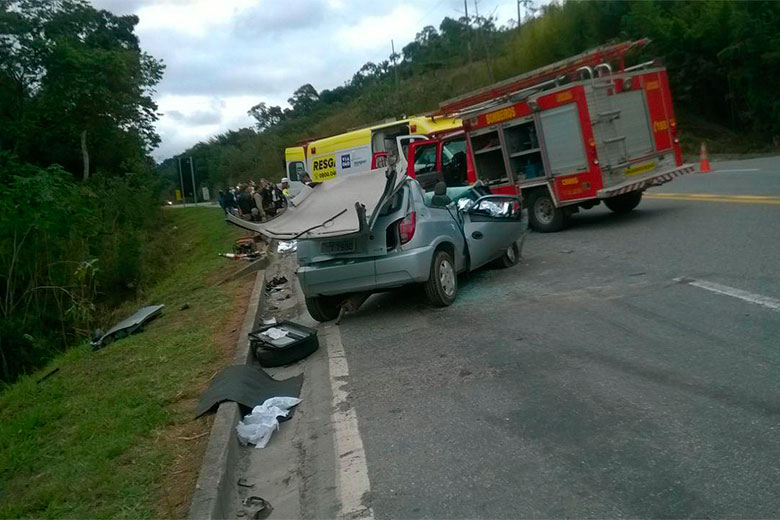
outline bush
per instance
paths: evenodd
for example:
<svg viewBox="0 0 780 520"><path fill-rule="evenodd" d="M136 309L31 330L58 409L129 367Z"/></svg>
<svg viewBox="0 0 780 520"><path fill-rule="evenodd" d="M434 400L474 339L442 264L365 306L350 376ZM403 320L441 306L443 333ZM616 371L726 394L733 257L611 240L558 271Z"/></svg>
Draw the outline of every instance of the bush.
<svg viewBox="0 0 780 520"><path fill-rule="evenodd" d="M143 245L161 221L161 211L156 203L157 193L155 177L140 175L121 177L99 176L88 184L78 184L71 174L56 165L44 168L22 163L6 152L0 152L0 251L0 355L0 381L11 382L20 374L36 369L58 351L87 337L102 312L135 292L144 280L145 265L154 257L154 252L145 250Z"/></svg>

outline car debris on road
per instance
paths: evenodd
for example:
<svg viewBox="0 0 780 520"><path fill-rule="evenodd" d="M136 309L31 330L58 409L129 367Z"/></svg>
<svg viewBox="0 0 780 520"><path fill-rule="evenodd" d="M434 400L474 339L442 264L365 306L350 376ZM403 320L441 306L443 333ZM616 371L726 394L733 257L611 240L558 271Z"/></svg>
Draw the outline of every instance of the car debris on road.
<svg viewBox="0 0 780 520"><path fill-rule="evenodd" d="M282 380L276 380L259 367L247 365L233 365L225 368L215 377L209 387L201 394L201 398L196 411L196 418L208 412L224 401L232 401L248 408L255 407L272 397L280 395L293 396L298 397L303 381L302 375Z"/></svg>
<svg viewBox="0 0 780 520"><path fill-rule="evenodd" d="M288 365L304 359L314 352L319 348L319 343L316 330L290 321L283 321L265 326L249 334L250 344L260 365L266 367L272 367Z"/></svg>
<svg viewBox="0 0 780 520"><path fill-rule="evenodd" d="M256 448L264 448L269 441L274 431L279 428L279 417L287 417L291 409L300 403L301 399L293 397L273 397L266 400L259 406L254 407L251 413L245 416L236 427L239 441L244 445L249 444L254 444Z"/></svg>
<svg viewBox="0 0 780 520"><path fill-rule="evenodd" d="M107 345L117 339L123 338L140 330L144 324L158 316L164 307L162 304L143 307L111 328L108 332L104 333L99 329L95 331L93 340L91 343L93 350L97 350Z"/></svg>

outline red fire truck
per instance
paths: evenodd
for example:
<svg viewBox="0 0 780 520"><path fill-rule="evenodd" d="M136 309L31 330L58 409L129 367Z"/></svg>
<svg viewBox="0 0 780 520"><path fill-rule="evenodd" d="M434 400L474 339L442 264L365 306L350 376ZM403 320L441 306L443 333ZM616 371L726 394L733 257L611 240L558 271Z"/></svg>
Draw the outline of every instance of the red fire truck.
<svg viewBox="0 0 780 520"><path fill-rule="evenodd" d="M647 39L601 47L445 102L431 115L435 117L455 117L463 119L463 130L411 141L407 148L408 172L427 186L443 180L450 186L465 185L480 180L498 193L521 193L529 213L529 223L536 231L549 232L562 230L571 214L603 203L614 212L629 212L638 205L645 189L665 183L682 174L694 171L694 164L683 164L666 70L656 60L625 68L624 57L630 51L646 45Z"/></svg>

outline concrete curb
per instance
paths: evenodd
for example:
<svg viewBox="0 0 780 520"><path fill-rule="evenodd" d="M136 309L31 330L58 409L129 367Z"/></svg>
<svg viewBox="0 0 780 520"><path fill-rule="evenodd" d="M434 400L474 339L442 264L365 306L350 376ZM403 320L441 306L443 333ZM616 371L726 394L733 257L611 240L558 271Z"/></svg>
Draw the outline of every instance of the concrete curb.
<svg viewBox="0 0 780 520"><path fill-rule="evenodd" d="M191 502L188 518L193 520L227 518L232 508L230 501L236 494L236 481L235 472L239 448L235 427L241 418L239 406L234 402L224 402L218 408L209 437L209 441ZM240 331L234 364L249 364L252 356L249 344L248 334L255 328L264 289L265 270L257 273L245 318ZM273 248L277 246L273 241L268 248Z"/></svg>

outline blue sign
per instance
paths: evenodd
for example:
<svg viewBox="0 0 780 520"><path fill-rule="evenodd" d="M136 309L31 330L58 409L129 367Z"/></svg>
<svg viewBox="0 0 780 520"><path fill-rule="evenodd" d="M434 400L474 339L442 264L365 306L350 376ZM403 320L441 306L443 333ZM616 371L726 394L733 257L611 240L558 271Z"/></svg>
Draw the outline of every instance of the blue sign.
<svg viewBox="0 0 780 520"><path fill-rule="evenodd" d="M351 158L349 154L346 154L341 156L341 165L342 169L350 168L351 166Z"/></svg>

